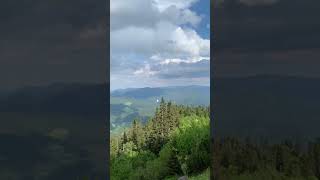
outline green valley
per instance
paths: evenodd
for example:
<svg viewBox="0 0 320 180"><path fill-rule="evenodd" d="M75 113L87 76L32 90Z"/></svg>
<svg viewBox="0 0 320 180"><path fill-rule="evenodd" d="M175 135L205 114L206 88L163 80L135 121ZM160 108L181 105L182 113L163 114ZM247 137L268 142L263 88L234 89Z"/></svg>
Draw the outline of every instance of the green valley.
<svg viewBox="0 0 320 180"><path fill-rule="evenodd" d="M178 86L176 87L171 87L149 88L135 88L120 90L116 90L111 92L110 101L110 112L111 132L112 134L122 132L124 128L130 126L134 118L139 118L144 123L153 115L157 106L159 105L161 97L164 97L169 100L177 104L192 105L209 105L210 101L210 88L205 86Z"/></svg>

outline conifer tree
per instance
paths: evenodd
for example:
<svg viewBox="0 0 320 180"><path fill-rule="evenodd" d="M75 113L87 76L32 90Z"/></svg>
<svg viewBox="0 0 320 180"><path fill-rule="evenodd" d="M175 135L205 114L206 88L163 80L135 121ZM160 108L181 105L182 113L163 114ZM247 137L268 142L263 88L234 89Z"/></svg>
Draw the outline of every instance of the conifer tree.
<svg viewBox="0 0 320 180"><path fill-rule="evenodd" d="M160 118L159 116L160 121L158 122L159 130L161 132L159 132L161 139L165 139L164 138L166 134L166 103L163 97L161 98L160 107Z"/></svg>
<svg viewBox="0 0 320 180"><path fill-rule="evenodd" d="M132 125L132 135L131 139L133 143L137 146L138 146L138 126L137 128L138 124L137 126L138 121L137 123L138 120L136 119L134 119Z"/></svg>
<svg viewBox="0 0 320 180"><path fill-rule="evenodd" d="M276 161L275 159L276 166L276 170L279 172L283 172L284 161L283 152L281 147L280 145L276 147Z"/></svg>
<svg viewBox="0 0 320 180"><path fill-rule="evenodd" d="M126 144L128 141L128 139L126 131L124 131L122 140L122 144Z"/></svg>

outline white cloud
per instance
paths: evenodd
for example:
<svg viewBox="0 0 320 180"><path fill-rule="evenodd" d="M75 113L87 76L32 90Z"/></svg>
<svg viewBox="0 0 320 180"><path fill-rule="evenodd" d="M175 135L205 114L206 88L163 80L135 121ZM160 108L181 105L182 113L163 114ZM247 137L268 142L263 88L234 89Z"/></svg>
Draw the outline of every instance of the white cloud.
<svg viewBox="0 0 320 180"><path fill-rule="evenodd" d="M201 77L206 78L204 77L209 78L210 70L210 62L207 60L201 60L192 62L183 60L181 59L169 59L169 60L161 62L160 64L152 64L151 70L158 72L154 74L155 76L166 79L177 79Z"/></svg>
<svg viewBox="0 0 320 180"><path fill-rule="evenodd" d="M202 18L188 8L198 0L125 0L111 0L111 53L132 52L148 56L159 53L171 56L179 53L178 57L185 56L199 56L204 54L208 54L210 48L209 45L209 40L203 39L192 29L182 28L182 25L190 24L190 25L195 26L200 23Z"/></svg>
<svg viewBox="0 0 320 180"><path fill-rule="evenodd" d="M163 20L167 20L178 25L187 24L189 24L195 27L201 22L202 18L194 12L188 9L179 9L175 6L170 6L162 12L159 14L161 14L161 18L158 19Z"/></svg>
<svg viewBox="0 0 320 180"><path fill-rule="evenodd" d="M161 65L175 64L179 64L184 62L185 63L189 62L181 59L173 58L175 59L166 59L160 62Z"/></svg>
<svg viewBox="0 0 320 180"><path fill-rule="evenodd" d="M155 33L156 33L154 29L150 28L139 27L135 27L131 26L132 27L128 27L113 31L111 31L110 37L111 49L111 53L132 53L132 52L140 54L147 54L151 52L155 43L155 37L156 37Z"/></svg>
<svg viewBox="0 0 320 180"><path fill-rule="evenodd" d="M154 0L154 1L157 5L158 9L161 11L163 11L171 6L174 6L180 9L184 9L188 8L193 4L199 0Z"/></svg>
<svg viewBox="0 0 320 180"><path fill-rule="evenodd" d="M181 27L177 27L171 36L172 39L175 43L176 49L177 51L181 51L181 53L185 53L190 55L191 57L198 56L209 56L210 50L210 40L207 40L200 37L194 30L188 29L182 29Z"/></svg>
<svg viewBox="0 0 320 180"><path fill-rule="evenodd" d="M110 0L110 11L111 17L110 22L111 26L111 30L118 29L130 26L143 27L154 27L158 21L169 21L172 23L177 25L188 24L195 26L201 21L201 17L194 12L187 8L193 3L190 2L197 2L194 0L186 0L180 1L176 0L171 2L163 0L159 1L145 0Z"/></svg>
<svg viewBox="0 0 320 180"><path fill-rule="evenodd" d="M139 75L147 77L152 76L158 73L158 71L156 71L152 70L150 65L149 64L145 64L145 65L144 67L139 69L134 72L134 75Z"/></svg>
<svg viewBox="0 0 320 180"><path fill-rule="evenodd" d="M189 59L191 60L197 57L210 57L210 40L201 38L194 30L190 29L184 29L178 26L173 25L169 22L159 22L154 29L150 28L134 27L130 27L114 31L111 32L111 51L115 53L124 53L133 52L151 57L160 56L163 58L178 58Z"/></svg>
<svg viewBox="0 0 320 180"><path fill-rule="evenodd" d="M111 0L110 3L110 25L111 31L132 26L139 27L152 27L154 24L159 18L160 14L158 9L154 5L151 0Z"/></svg>
<svg viewBox="0 0 320 180"><path fill-rule="evenodd" d="M188 64L196 63L202 60L210 60L210 40L202 38L194 29L198 26L203 18L189 8L199 0L110 0L111 10L110 32L111 50L111 70L115 64L117 72L113 71L114 75L113 80L125 77L125 74L132 77L140 77L144 84L149 84L148 78L159 78L162 72L168 66L174 64L178 65L183 63ZM165 81L161 81L157 79L157 83L165 83ZM129 86L133 84L130 82L126 81ZM130 63L124 61L135 61ZM172 71L171 67L166 69ZM158 69L160 66L164 69ZM116 63L112 61L120 61ZM121 67L125 69L121 71Z"/></svg>
<svg viewBox="0 0 320 180"><path fill-rule="evenodd" d="M170 59L165 59L163 60L158 64L162 65L175 64L179 64L183 63L190 64L196 63L198 62L207 60L207 61L211 59L208 57L195 57L197 58L190 59L188 60L176 58Z"/></svg>

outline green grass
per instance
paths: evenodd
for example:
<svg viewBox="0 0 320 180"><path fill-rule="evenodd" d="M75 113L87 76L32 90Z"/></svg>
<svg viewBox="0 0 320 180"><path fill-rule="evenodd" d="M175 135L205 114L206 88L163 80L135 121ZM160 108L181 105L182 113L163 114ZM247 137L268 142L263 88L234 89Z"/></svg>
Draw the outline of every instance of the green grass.
<svg viewBox="0 0 320 180"><path fill-rule="evenodd" d="M190 177L189 180L209 180L210 178L210 173L209 169L207 170L201 174L199 175Z"/></svg>

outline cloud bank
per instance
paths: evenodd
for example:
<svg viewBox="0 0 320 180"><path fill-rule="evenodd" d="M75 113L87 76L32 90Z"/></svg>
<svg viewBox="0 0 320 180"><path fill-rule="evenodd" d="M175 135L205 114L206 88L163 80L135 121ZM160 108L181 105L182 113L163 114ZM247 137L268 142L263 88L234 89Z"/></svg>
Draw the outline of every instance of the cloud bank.
<svg viewBox="0 0 320 180"><path fill-rule="evenodd" d="M137 83L134 86L157 86L157 83L151 84L156 81L161 82L161 85L173 85L179 81L179 79L187 78L187 76L180 76L175 79L170 75L173 70L171 66L183 67L182 64L187 64L191 67L184 70L190 77L194 73L197 78L201 73L197 72L197 63L201 61L210 61L210 40L202 37L197 33L196 29L202 20L203 14L192 10L191 8L198 0L175 0L171 1L167 0L111 0L111 28L110 36L111 46L111 74L112 78L111 85L112 89L133 86L130 83L119 83L123 77L131 78L135 78ZM202 84L208 83L204 81Z"/></svg>
<svg viewBox="0 0 320 180"><path fill-rule="evenodd" d="M3 88L14 88L33 85L41 85L59 82L105 83L108 66L106 49L107 47L107 22L106 9L107 1L103 0L78 0L58 1L54 0L38 1L2 0L0 3L0 19L1 23L0 34L0 82Z"/></svg>
<svg viewBox="0 0 320 180"><path fill-rule="evenodd" d="M301 76L320 77L320 73L316 69L320 68L320 22L318 19L320 12L318 8L320 5L320 1L314 0L221 0L213 7L214 15L214 31L215 35L214 40L215 47L214 48L215 57L214 64L215 67L213 76L243 76L259 74L275 74Z"/></svg>

